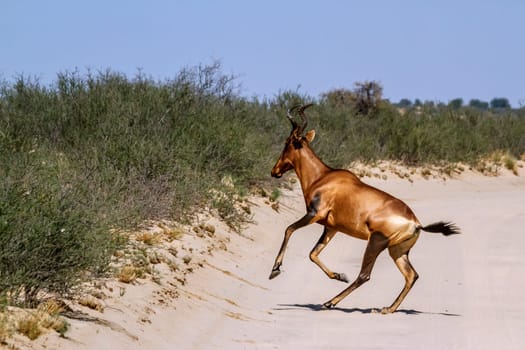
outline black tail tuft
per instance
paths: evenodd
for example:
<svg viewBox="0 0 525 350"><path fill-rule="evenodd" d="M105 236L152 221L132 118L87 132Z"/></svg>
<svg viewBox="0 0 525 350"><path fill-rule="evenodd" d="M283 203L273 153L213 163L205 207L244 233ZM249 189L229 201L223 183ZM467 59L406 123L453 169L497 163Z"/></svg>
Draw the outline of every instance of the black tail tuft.
<svg viewBox="0 0 525 350"><path fill-rule="evenodd" d="M428 232L441 233L446 236L447 236L460 233L460 229L453 223L440 221L441 222L434 223L420 228L423 230Z"/></svg>

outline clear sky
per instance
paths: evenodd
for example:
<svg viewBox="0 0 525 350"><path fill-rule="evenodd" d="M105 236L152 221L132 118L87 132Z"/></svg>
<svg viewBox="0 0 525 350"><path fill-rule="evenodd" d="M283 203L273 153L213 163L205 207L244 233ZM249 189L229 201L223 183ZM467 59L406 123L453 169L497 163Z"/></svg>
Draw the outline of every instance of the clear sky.
<svg viewBox="0 0 525 350"><path fill-rule="evenodd" d="M525 1L517 0L398 0L357 1L329 0L174 0L170 1L106 0L2 0L0 7L0 79L10 81L20 73L39 77L45 84L54 81L57 72L78 68L82 72L108 68L133 76L140 69L147 75L160 80L172 78L183 68L220 61L224 73L237 75L245 96L274 97L280 91L290 89L315 97L334 88L352 88L355 81L376 80L383 84L385 97L395 102L402 98L445 101L460 97L466 102L473 98L489 101L495 97L507 97L514 107L525 105Z"/></svg>

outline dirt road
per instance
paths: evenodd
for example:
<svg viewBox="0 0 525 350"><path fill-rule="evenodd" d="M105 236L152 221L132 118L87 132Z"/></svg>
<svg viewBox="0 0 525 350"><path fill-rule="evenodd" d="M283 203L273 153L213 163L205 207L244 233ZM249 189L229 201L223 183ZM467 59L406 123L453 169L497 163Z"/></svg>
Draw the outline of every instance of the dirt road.
<svg viewBox="0 0 525 350"><path fill-rule="evenodd" d="M474 177L467 180L417 181L413 184L405 180L367 181L405 200L424 224L443 219L454 221L461 227L463 234L449 237L424 232L411 252L411 258L420 278L397 312L390 315L375 314L373 310L390 304L402 288L403 279L386 252L379 257L370 280L331 310L324 310L321 304L344 289L346 284L328 279L317 266L309 261L308 254L322 232L321 226L315 225L297 231L290 242L280 276L270 281L268 277L286 226L303 215L304 206L299 187L283 196L278 215L262 202L256 212L256 225L251 226L245 236L235 239L227 252L208 260L209 268L198 271L192 278L187 290L182 292L187 297L178 306L168 326L173 332L162 335L171 349L496 349L523 349L525 341L525 179L521 177L490 178ZM352 279L358 272L365 242L339 234L319 257L335 271L344 272Z"/></svg>
<svg viewBox="0 0 525 350"><path fill-rule="evenodd" d="M492 178L472 174L459 180L419 180L412 183L406 180L364 180L401 198L410 205L423 224L444 220L454 221L464 232L460 235L445 237L439 234L423 233L411 253L411 261L421 276L397 312L388 316L372 312L391 303L402 288L404 280L386 252L379 256L370 281L362 286L331 310L323 309L322 304L348 285L328 279L320 269L310 261L308 255L323 230L321 226L314 225L298 230L292 237L281 269L283 273L272 280L268 278L286 226L304 215L304 204L300 189L283 193L278 214L260 199L254 207L254 222L243 235L225 234L231 239L226 248L207 253L194 252L202 267L189 274L182 285L167 267L159 284L146 280L132 286L114 284L113 297L104 301L106 309L103 313L93 312L96 317L105 320L104 324L73 320L65 339L50 333L34 342L22 338L16 346L22 349L95 349L99 350L162 349L196 350L231 349L512 349L525 349L525 177L510 175ZM357 275L366 243L339 233L319 257L335 272L344 272L351 280ZM194 242L214 242L218 235L213 238L186 237Z"/></svg>

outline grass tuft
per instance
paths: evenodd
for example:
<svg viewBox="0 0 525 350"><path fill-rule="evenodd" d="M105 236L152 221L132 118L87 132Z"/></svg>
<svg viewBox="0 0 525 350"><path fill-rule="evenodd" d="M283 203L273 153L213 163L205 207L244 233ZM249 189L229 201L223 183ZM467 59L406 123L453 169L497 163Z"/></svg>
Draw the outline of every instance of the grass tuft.
<svg viewBox="0 0 525 350"><path fill-rule="evenodd" d="M26 316L19 320L18 320L16 328L17 332L25 336L31 340L35 340L41 335L43 331L39 324L37 317L31 313Z"/></svg>
<svg viewBox="0 0 525 350"><path fill-rule="evenodd" d="M159 244L162 240L162 236L160 234L152 232L144 231L146 232L141 232L136 235L135 239L138 241L150 246Z"/></svg>
<svg viewBox="0 0 525 350"><path fill-rule="evenodd" d="M128 265L121 268L120 271L117 276L119 281L125 283L133 283L139 276L139 274L136 267Z"/></svg>

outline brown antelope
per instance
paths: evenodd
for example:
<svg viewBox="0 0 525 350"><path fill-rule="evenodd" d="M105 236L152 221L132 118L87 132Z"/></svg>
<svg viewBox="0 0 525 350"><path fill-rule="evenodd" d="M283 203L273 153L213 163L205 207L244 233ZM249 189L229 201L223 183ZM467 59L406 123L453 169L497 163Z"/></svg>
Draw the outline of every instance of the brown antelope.
<svg viewBox="0 0 525 350"><path fill-rule="evenodd" d="M305 201L307 212L302 218L292 224L286 229L283 241L269 278L272 279L281 273L280 269L287 244L293 232L300 228L313 223L317 223L325 227L322 235L310 253L310 259L322 269L329 278L345 282L349 282L345 274L333 272L321 262L318 256L338 231L354 237L368 241L362 262L360 273L353 283L339 294L324 304L325 308L333 308L350 293L368 280L377 257L386 248L405 279L404 287L391 306L382 308L381 313L392 313L397 309L419 276L408 259L409 251L417 241L420 231L439 232L447 236L461 232L453 223L439 222L423 227L410 208L402 201L385 192L364 183L350 171L330 168L315 154L310 145L315 135L314 129L303 134L308 123L304 112L311 104L291 108L287 114L293 128L282 153L270 174L278 179L287 171L294 169L300 182ZM303 121L302 125L296 124L291 114L296 108Z"/></svg>

